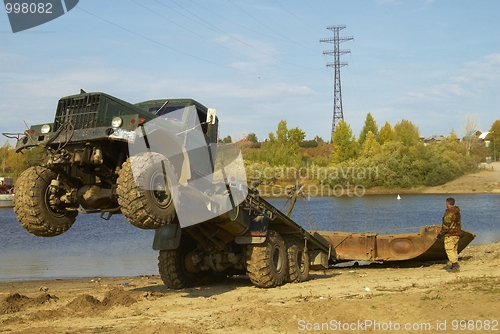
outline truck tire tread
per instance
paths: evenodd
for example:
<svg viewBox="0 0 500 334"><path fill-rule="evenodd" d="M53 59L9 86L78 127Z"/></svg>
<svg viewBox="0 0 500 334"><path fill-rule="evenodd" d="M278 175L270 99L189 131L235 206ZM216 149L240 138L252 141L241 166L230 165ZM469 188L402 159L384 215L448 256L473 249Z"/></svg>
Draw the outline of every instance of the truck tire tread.
<svg viewBox="0 0 500 334"><path fill-rule="evenodd" d="M74 224L78 211L55 212L51 210L46 202L46 192L52 180L57 179L57 174L53 171L47 168L39 166L27 168L19 177L16 186L16 193L14 201L14 210L20 223L28 232L38 236L49 237L60 235L69 229Z"/></svg>
<svg viewBox="0 0 500 334"><path fill-rule="evenodd" d="M168 160L161 154L152 152L139 156L134 157L134 166L132 166L131 158L128 158L126 162L122 165L117 181L117 186L118 202L121 208L121 211L132 225L142 229L155 229L164 226L174 220L176 214L175 208L173 203L162 211L154 207L147 195L147 190L143 189L144 178L148 168L151 168L162 161L169 173L174 173L173 168ZM136 173L134 178L134 172Z"/></svg>
<svg viewBox="0 0 500 334"><path fill-rule="evenodd" d="M285 245L287 250L288 268L288 281L291 283L295 283L307 281L309 276L309 258L308 253L304 251L304 241L297 237L292 237L290 238L285 238Z"/></svg>
<svg viewBox="0 0 500 334"><path fill-rule="evenodd" d="M167 250L160 250L158 260L159 273L164 284L167 288L174 289L190 288L200 284L200 273L191 273L186 271L184 265L186 254L195 248L194 243L187 241L183 241L177 249Z"/></svg>
<svg viewBox="0 0 500 334"><path fill-rule="evenodd" d="M285 245L283 239L280 234L272 230L268 230L268 236L263 244L250 245L247 247L246 262L248 276L254 285L261 288L269 288L279 286L286 282L287 270L287 260Z"/></svg>

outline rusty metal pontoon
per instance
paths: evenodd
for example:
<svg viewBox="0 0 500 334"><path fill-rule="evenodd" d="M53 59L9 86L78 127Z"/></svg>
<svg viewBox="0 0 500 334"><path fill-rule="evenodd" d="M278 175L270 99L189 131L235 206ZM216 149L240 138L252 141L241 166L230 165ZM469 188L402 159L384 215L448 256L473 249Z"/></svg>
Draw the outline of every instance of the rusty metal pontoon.
<svg viewBox="0 0 500 334"><path fill-rule="evenodd" d="M446 256L443 239L435 239L441 228L440 224L421 227L419 232L414 233L394 234L383 235L372 233L336 232L319 231L318 233L330 243L335 250L337 257L337 262L350 261L380 261L385 262L411 260L420 261L445 260ZM475 234L468 231L464 230L459 242L458 250L459 254L475 237Z"/></svg>

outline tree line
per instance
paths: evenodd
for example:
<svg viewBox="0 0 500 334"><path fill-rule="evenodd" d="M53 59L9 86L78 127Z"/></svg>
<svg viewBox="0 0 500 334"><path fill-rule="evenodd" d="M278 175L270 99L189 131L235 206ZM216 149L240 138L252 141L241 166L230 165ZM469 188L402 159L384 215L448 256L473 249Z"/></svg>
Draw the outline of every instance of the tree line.
<svg viewBox="0 0 500 334"><path fill-rule="evenodd" d="M336 126L330 143L317 136L312 140L305 140L306 133L298 127L289 129L286 120L281 120L278 124L276 132L270 133L263 142L259 142L256 135L252 133L247 136L245 142L239 144L242 150L249 179L265 176L271 178L271 182L292 182L303 181L304 175L299 176L293 173L283 174L284 168L299 170L304 168L317 171L305 174L306 181L310 181L330 187L352 185L361 185L365 187L405 188L441 185L466 173L476 170L479 162L487 156L500 158L500 120L496 120L491 127L485 141L480 141L473 135L460 139L453 129L447 137L435 142L425 143L421 140L418 127L408 120L402 119L393 126L387 122L379 128L374 118L368 113L359 136L355 136L349 124L342 119ZM17 154L7 141L0 149L0 176L10 176L15 178L25 169L42 163L44 158L44 149L37 146ZM220 140L227 143L232 141L229 136ZM361 173L368 170L372 173Z"/></svg>
<svg viewBox="0 0 500 334"><path fill-rule="evenodd" d="M268 138L260 144L242 145L248 176L276 175L272 181L296 182L295 176L283 175L283 167L316 171L308 173L306 178L329 187L359 185L364 187L405 188L442 185L466 173L475 171L487 155L494 157L493 149L498 160L500 148L495 144L500 142L500 119L494 122L486 139L493 143L486 147L483 141L479 140L474 134L460 139L453 129L448 136L425 143L421 138L418 127L409 120L402 119L393 126L387 121L380 129L371 113L367 113L363 128L357 138L349 125L344 119L337 123L330 144L317 137L312 141L304 141L305 133L299 128L288 129L285 119L279 122L276 133L270 133Z"/></svg>
<svg viewBox="0 0 500 334"><path fill-rule="evenodd" d="M11 147L7 140L0 149L0 176L12 177L15 178L23 171L32 166L40 165L44 158L45 153L43 148L39 147L35 147L30 149L25 150L23 153L16 153L14 147Z"/></svg>

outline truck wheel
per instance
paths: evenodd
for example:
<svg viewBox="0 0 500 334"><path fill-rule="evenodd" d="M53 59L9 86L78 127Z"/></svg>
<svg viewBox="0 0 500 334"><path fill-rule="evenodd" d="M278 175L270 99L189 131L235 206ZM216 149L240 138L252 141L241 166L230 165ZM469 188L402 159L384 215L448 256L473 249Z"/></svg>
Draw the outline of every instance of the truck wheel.
<svg viewBox="0 0 500 334"><path fill-rule="evenodd" d="M54 205L49 205L50 187L51 181L57 179L57 174L53 171L44 167L37 166L29 168L22 173L17 180L14 204L14 209L21 224L27 231L37 236L50 237L60 235L71 227L75 220L78 213L77 211L67 211L65 207L65 203ZM72 189L63 179L59 179L63 193L55 195L62 195Z"/></svg>
<svg viewBox="0 0 500 334"><path fill-rule="evenodd" d="M158 259L159 261L158 265L161 278L164 284L167 288L174 289L188 288L198 285L200 281L201 273L199 268L193 264L192 259L193 252L196 248L195 244L190 239L186 240L183 235L183 239L177 249L169 250L160 250Z"/></svg>
<svg viewBox="0 0 500 334"><path fill-rule="evenodd" d="M131 224L142 229L155 229L164 226L173 220L175 216L174 196L178 193L172 193L168 183L177 178L173 168L169 161L161 154L152 152L139 156L135 156L124 162L118 176L117 185L118 203L120 204L122 213Z"/></svg>
<svg viewBox="0 0 500 334"><path fill-rule="evenodd" d="M287 251L288 265L288 281L292 283L301 282L307 281L309 274L309 256L307 252L304 248L304 241L299 238L288 238L284 240Z"/></svg>
<svg viewBox="0 0 500 334"><path fill-rule="evenodd" d="M268 230L268 235L264 243L255 245L249 245L247 248L246 258L247 272L250 279L255 286L263 288L267 288L279 286L285 283L287 271L287 255L285 245L283 239L280 234L272 230Z"/></svg>

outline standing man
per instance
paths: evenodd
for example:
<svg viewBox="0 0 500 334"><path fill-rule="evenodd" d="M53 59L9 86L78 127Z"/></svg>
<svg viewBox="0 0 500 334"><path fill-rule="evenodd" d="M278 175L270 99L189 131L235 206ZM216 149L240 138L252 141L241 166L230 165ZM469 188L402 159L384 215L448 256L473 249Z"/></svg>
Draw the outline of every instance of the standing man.
<svg viewBox="0 0 500 334"><path fill-rule="evenodd" d="M459 272L458 257L458 244L460 237L462 233L461 224L461 218L460 211L459 207L454 205L456 200L453 198L446 198L446 204L447 210L446 210L442 219L442 227L440 232L437 237L438 238L444 237L444 245L448 259L452 264L449 272Z"/></svg>

